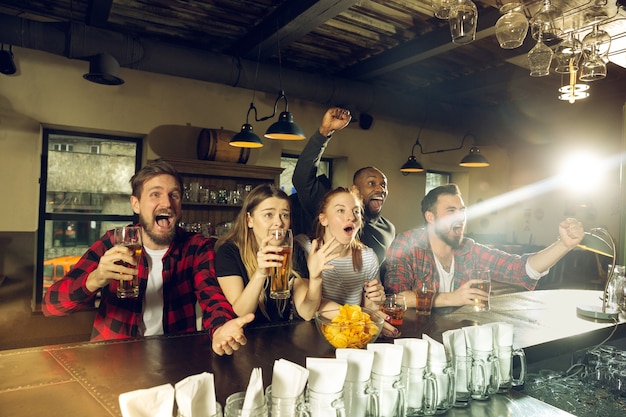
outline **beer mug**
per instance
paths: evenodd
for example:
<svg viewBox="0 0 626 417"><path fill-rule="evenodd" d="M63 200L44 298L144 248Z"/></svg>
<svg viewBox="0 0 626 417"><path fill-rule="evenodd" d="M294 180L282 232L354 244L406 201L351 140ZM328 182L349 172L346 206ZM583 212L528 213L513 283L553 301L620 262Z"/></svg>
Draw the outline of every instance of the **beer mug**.
<svg viewBox="0 0 626 417"><path fill-rule="evenodd" d="M425 394L426 398L434 398L435 408L429 406L425 407L424 414L427 415L442 414L453 407L455 395L455 381L454 368L446 362L439 362L429 361L427 367L428 371L432 374L436 382L434 389L429 388L429 385L426 386Z"/></svg>
<svg viewBox="0 0 626 417"><path fill-rule="evenodd" d="M526 371L526 360L524 352L522 349L513 349L512 346L496 346L495 351L499 362L500 376L499 388L498 392L501 393L508 391L512 386L521 386L524 382ZM518 357L520 362L520 373L517 379L513 377L513 361L515 357Z"/></svg>
<svg viewBox="0 0 626 417"><path fill-rule="evenodd" d="M308 409L311 417L332 417L330 416L342 417L346 416L343 390L335 393L323 393L317 392L311 389L307 389L306 396L306 402L308 405Z"/></svg>
<svg viewBox="0 0 626 417"><path fill-rule="evenodd" d="M348 381L346 380L344 384L344 405L347 417L379 417L378 397L376 391L372 388L369 380L363 381Z"/></svg>
<svg viewBox="0 0 626 417"><path fill-rule="evenodd" d="M401 372L402 382L405 388L406 397L405 400L405 415L408 417L423 416L426 409L436 410L436 400L438 395L437 386L437 382L432 374L427 371L425 367L419 368L415 368L403 367ZM432 395L427 396L425 392L432 393Z"/></svg>
<svg viewBox="0 0 626 417"><path fill-rule="evenodd" d="M264 402L263 404L253 408L248 409L244 409L245 392L237 392L227 397L224 408L224 417L239 417L243 415L250 417L268 417L268 411L267 404Z"/></svg>
<svg viewBox="0 0 626 417"><path fill-rule="evenodd" d="M215 413L208 415L210 414L203 414L207 417L221 417L228 416L228 414L223 414L223 411L220 403L216 401L215 406ZM176 413L176 417L189 417L183 412L179 409L178 409ZM258 415L254 414L249 414L249 417L255 417ZM231 416L240 416L237 414L231 414ZM267 414L264 415L267 416Z"/></svg>
<svg viewBox="0 0 626 417"><path fill-rule="evenodd" d="M401 374L393 375L383 375L373 372L372 371L371 380L372 388L376 391L378 396L379 412L380 417L403 417L405 410L405 388L401 379Z"/></svg>
<svg viewBox="0 0 626 417"><path fill-rule="evenodd" d="M299 396L286 398L273 396L272 393L272 389L270 384L266 389L266 402L268 406L269 416L274 417L311 417L310 415L309 408L304 399L304 395L300 394Z"/></svg>
<svg viewBox="0 0 626 417"><path fill-rule="evenodd" d="M472 359L472 363L470 381L470 392L472 399L480 400L484 400L488 399L490 394L494 394L498 391L500 383L500 370L499 361L496 355L491 351L487 351L474 349L470 349Z"/></svg>
<svg viewBox="0 0 626 417"><path fill-rule="evenodd" d="M470 382L472 367L472 356L453 355L453 363L455 378L455 398L454 407L460 408L467 407L471 398L470 391Z"/></svg>

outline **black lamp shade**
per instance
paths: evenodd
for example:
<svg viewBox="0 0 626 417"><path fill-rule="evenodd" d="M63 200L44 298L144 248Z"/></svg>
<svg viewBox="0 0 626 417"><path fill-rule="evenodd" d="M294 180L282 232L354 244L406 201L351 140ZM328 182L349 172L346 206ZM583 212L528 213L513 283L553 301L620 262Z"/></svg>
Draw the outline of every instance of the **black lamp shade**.
<svg viewBox="0 0 626 417"><path fill-rule="evenodd" d="M301 128L294 123L293 116L290 112L285 111L280 113L278 121L272 124L267 130L264 136L271 139L286 140L302 140L306 138Z"/></svg>
<svg viewBox="0 0 626 417"><path fill-rule="evenodd" d="M400 171L403 173L417 173L425 171L421 164L416 160L415 156L411 155L408 159L406 163L401 167Z"/></svg>
<svg viewBox="0 0 626 417"><path fill-rule="evenodd" d="M16 74L17 70L12 52L7 50L0 50L0 73L7 75L11 75Z"/></svg>
<svg viewBox="0 0 626 417"><path fill-rule="evenodd" d="M236 147L249 148L259 148L264 146L260 138L253 132L253 126L247 123L242 126L240 133L238 133L230 140L229 145Z"/></svg>
<svg viewBox="0 0 626 417"><path fill-rule="evenodd" d="M486 158L481 154L478 147L472 147L469 152L469 154L464 157L459 164L459 166L466 167L471 167L475 168L480 167L486 167L490 165Z"/></svg>

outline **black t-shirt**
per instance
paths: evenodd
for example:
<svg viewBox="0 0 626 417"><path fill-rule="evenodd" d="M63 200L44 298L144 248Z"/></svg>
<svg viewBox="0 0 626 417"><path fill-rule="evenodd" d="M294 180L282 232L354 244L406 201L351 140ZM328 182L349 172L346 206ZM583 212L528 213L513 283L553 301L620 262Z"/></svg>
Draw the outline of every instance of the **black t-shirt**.
<svg viewBox="0 0 626 417"><path fill-rule="evenodd" d="M215 269L217 278L231 276L241 276L246 287L250 281L241 257L239 249L233 242L226 242L220 246L215 255ZM251 325L260 324L265 324L271 322L289 321L291 314L291 299L281 300L274 300L269 297L270 288L269 287L269 281L265 288L265 308L269 318L264 315L258 306L255 314L255 318Z"/></svg>

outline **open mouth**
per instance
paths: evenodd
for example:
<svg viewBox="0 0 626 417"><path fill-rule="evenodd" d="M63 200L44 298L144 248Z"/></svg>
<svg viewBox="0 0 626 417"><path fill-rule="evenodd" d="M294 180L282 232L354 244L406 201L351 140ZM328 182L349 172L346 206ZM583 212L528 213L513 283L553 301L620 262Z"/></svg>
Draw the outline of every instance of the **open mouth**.
<svg viewBox="0 0 626 417"><path fill-rule="evenodd" d="M452 227L452 229L453 233L458 236L462 235L464 227L463 228L463 224L457 224Z"/></svg>
<svg viewBox="0 0 626 417"><path fill-rule="evenodd" d="M169 214L158 214L155 216L155 220L158 226L166 228L170 227L171 223L171 215Z"/></svg>

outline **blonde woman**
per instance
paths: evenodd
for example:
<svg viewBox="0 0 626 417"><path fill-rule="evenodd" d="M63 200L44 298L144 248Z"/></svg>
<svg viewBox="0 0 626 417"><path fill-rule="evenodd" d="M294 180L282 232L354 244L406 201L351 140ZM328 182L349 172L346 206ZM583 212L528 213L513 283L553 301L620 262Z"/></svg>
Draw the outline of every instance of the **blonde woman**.
<svg viewBox="0 0 626 417"><path fill-rule="evenodd" d="M282 255L277 254L279 248L269 244L271 237L267 235L270 229L278 228L289 229L291 224L291 210L289 196L273 184L263 184L254 188L247 196L230 232L218 240L216 247L215 267L217 279L222 290L238 316L242 316L248 313L255 313L254 324L285 321L298 317L309 321L318 309L321 297L321 280L315 280L310 284L308 277L294 275L291 279L292 291L291 299L276 300L269 298L269 281L268 276L270 268L281 266ZM329 242L318 250L317 242L313 242L314 248L307 264L310 271L316 276L321 276L322 269L329 268L326 264L337 256L331 254L336 246L336 242Z"/></svg>

